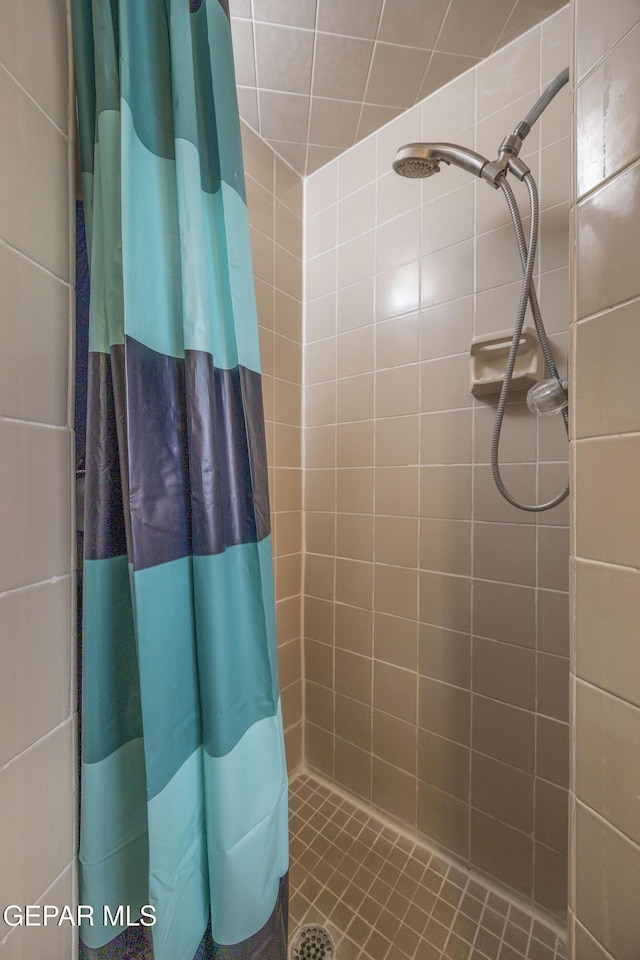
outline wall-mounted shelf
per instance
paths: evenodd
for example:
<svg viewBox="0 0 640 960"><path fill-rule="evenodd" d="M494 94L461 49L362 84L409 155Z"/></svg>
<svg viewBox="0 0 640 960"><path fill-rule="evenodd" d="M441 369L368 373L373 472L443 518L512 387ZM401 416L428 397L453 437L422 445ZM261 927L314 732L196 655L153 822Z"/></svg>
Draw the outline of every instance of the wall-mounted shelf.
<svg viewBox="0 0 640 960"><path fill-rule="evenodd" d="M478 397L487 397L500 394L513 335L513 331L502 331L497 333L474 338L471 345L470 371L471 375L471 393ZM534 327L525 327L522 331L519 348L510 387L515 391L526 390L544 376L544 361Z"/></svg>

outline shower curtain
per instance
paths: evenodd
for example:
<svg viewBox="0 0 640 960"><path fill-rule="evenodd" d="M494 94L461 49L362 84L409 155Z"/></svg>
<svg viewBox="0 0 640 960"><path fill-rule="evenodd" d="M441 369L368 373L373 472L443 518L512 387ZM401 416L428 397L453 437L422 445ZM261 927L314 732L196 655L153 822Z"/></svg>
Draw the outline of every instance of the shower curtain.
<svg viewBox="0 0 640 960"><path fill-rule="evenodd" d="M72 7L82 173L91 278L83 616L81 812L80 855L81 955L99 960L285 959L287 919L287 785L276 658L275 615L263 416L255 304L227 0L73 0Z"/></svg>

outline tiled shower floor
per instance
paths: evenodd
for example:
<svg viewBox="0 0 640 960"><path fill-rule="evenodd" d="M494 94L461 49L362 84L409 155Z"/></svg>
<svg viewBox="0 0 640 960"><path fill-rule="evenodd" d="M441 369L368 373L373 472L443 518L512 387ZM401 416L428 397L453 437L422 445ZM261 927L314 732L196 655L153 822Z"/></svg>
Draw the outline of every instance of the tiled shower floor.
<svg viewBox="0 0 640 960"><path fill-rule="evenodd" d="M566 957L566 945L556 932L508 900L491 891L463 871L405 837L309 775L301 774L290 783L291 868L290 933L292 939L300 925L318 923L330 929L336 948L335 960L484 960L557 960Z"/></svg>

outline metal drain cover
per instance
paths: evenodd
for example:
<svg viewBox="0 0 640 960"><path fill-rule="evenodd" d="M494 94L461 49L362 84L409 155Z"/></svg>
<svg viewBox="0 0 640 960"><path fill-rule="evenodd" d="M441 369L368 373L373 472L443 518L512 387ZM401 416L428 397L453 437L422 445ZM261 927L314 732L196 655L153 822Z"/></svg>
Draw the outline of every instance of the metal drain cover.
<svg viewBox="0 0 640 960"><path fill-rule="evenodd" d="M318 925L305 925L299 929L291 943L290 952L290 960L334 960L335 955L332 937L327 929Z"/></svg>

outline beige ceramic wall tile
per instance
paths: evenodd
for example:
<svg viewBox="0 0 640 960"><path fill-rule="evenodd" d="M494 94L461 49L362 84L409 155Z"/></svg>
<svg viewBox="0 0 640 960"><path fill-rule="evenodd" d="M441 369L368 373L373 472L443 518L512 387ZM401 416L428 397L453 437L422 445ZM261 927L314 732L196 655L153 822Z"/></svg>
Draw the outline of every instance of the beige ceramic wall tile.
<svg viewBox="0 0 640 960"><path fill-rule="evenodd" d="M419 620L423 622L464 632L469 632L471 621L471 583L469 578L431 572L419 571Z"/></svg>
<svg viewBox="0 0 640 960"><path fill-rule="evenodd" d="M336 325L336 293L334 291L314 301L306 300L304 312L305 346L317 340L322 340L335 335Z"/></svg>
<svg viewBox="0 0 640 960"><path fill-rule="evenodd" d="M75 939L75 928L69 923L62 923L59 927L54 924L15 927L3 945L3 960L20 960L27 956L45 956L51 960L68 960L73 957L76 946ZM61 914L65 907L74 905L74 870L70 864L37 901L40 906L48 905L56 906Z"/></svg>
<svg viewBox="0 0 640 960"><path fill-rule="evenodd" d="M419 418L416 414L377 421L375 431L375 465L384 467L414 465L418 463L419 438Z"/></svg>
<svg viewBox="0 0 640 960"><path fill-rule="evenodd" d="M340 335L337 339L337 377L343 377L366 373L372 370L374 366L374 329L372 324Z"/></svg>
<svg viewBox="0 0 640 960"><path fill-rule="evenodd" d="M374 609L377 611L415 619L417 615L417 570L396 566L386 566L380 563L376 563L374 571Z"/></svg>
<svg viewBox="0 0 640 960"><path fill-rule="evenodd" d="M415 724L392 716L374 707L373 714L373 751L376 756L394 766L399 767L406 772L415 776L416 766L416 746L417 740Z"/></svg>
<svg viewBox="0 0 640 960"><path fill-rule="evenodd" d="M581 197L602 181L638 158L640 154L640 138L636 124L628 122L635 111L640 91L640 67L637 54L640 41L640 24L636 25L611 51L604 61L595 68L578 86L576 94L576 137L577 195Z"/></svg>
<svg viewBox="0 0 640 960"><path fill-rule="evenodd" d="M275 241L281 245L300 260L301 256L303 237L302 219L277 199L275 205Z"/></svg>
<svg viewBox="0 0 640 960"><path fill-rule="evenodd" d="M374 416L374 376L372 372L338 380L336 384L337 402L337 422L348 422L366 420L372 420Z"/></svg>
<svg viewBox="0 0 640 960"><path fill-rule="evenodd" d="M471 572L471 522L433 519L421 519L420 524L420 569L468 576Z"/></svg>
<svg viewBox="0 0 640 960"><path fill-rule="evenodd" d="M4 869L0 881L0 894L3 903L34 903L70 863L74 855L72 818L68 810L74 801L73 765L73 723L69 720L30 748L5 769L0 780L0 808L3 812L1 827ZM5 923L0 923L0 936L4 937L9 931ZM46 793L40 788L43 783L48 784Z"/></svg>
<svg viewBox="0 0 640 960"><path fill-rule="evenodd" d="M310 722L332 733L334 726L334 692L310 680L305 681L305 704L306 716Z"/></svg>
<svg viewBox="0 0 640 960"><path fill-rule="evenodd" d="M414 313L403 317L399 317L388 321L377 323L375 329L376 365L378 370L390 367L417 362L420 357L420 327L418 314Z"/></svg>
<svg viewBox="0 0 640 960"><path fill-rule="evenodd" d="M342 333L372 323L374 319L374 279L370 278L340 290L337 295L337 320L338 332Z"/></svg>
<svg viewBox="0 0 640 960"><path fill-rule="evenodd" d="M62 280L69 280L69 246L66 241L68 220L68 143L66 138L40 110L9 73L2 71L0 78L0 104L6 124L15 134L11 137L4 137L0 151L0 164L3 174L0 190L0 236L13 247L45 267ZM37 222L38 229L32 229Z"/></svg>
<svg viewBox="0 0 640 960"><path fill-rule="evenodd" d="M418 635L418 668L419 674L470 690L471 676L471 639L469 635L452 631L426 624L420 624Z"/></svg>
<svg viewBox="0 0 640 960"><path fill-rule="evenodd" d="M473 747L480 752L532 774L534 767L534 730L535 718L533 713L477 695L473 695Z"/></svg>
<svg viewBox="0 0 640 960"><path fill-rule="evenodd" d="M533 854L531 838L492 818L488 817L479 811L471 810L471 856L481 869L493 876L502 878L511 887L527 896L531 896L533 883Z"/></svg>
<svg viewBox="0 0 640 960"><path fill-rule="evenodd" d="M469 390L469 362L467 357L462 355L424 362L421 365L421 408L423 412L471 407L472 399Z"/></svg>
<svg viewBox="0 0 640 960"><path fill-rule="evenodd" d="M0 443L3 453L0 469L1 484L4 494L0 511L4 546L0 560L0 584L6 590L68 573L71 555L70 434L66 429L56 429L5 421L0 423Z"/></svg>
<svg viewBox="0 0 640 960"><path fill-rule="evenodd" d="M416 517L418 512L419 469L415 467L381 467L376 469L375 503L376 514L381 517L386 515Z"/></svg>
<svg viewBox="0 0 640 960"><path fill-rule="evenodd" d="M533 648L535 641L535 591L528 587L511 584L486 581L477 579L474 584L473 630L477 635Z"/></svg>
<svg viewBox="0 0 640 960"><path fill-rule="evenodd" d="M470 742L471 697L468 691L421 676L419 680L418 719L419 726L447 739L468 746Z"/></svg>
<svg viewBox="0 0 640 960"><path fill-rule="evenodd" d="M376 210L377 222L380 224L420 208L421 189L419 181L400 177L391 169L391 160L387 165L379 168L379 174L376 184ZM395 136L392 148L392 157L404 141L401 136Z"/></svg>
<svg viewBox="0 0 640 960"><path fill-rule="evenodd" d="M377 563L416 568L418 564L418 519L414 517L396 517L376 516L375 525L375 559ZM407 611L404 616L411 617L411 613Z"/></svg>
<svg viewBox="0 0 640 960"><path fill-rule="evenodd" d="M371 753L372 745L372 732L371 707L358 701L340 694L336 694L335 707L335 735Z"/></svg>
<svg viewBox="0 0 640 960"><path fill-rule="evenodd" d="M472 336L473 324L473 298L469 296L450 302L445 302L421 311L421 360L435 359L458 353L467 353Z"/></svg>
<svg viewBox="0 0 640 960"><path fill-rule="evenodd" d="M59 2L51 3L41 0L32 10L38 29L33 30L33 20L21 18L15 8L5 5L0 13L0 61L59 127L65 133L68 128L68 86L67 25L65 5Z"/></svg>
<svg viewBox="0 0 640 960"><path fill-rule="evenodd" d="M373 513L373 486L374 472L372 468L347 469L342 468L337 471L336 484L337 510L341 512L362 513Z"/></svg>
<svg viewBox="0 0 640 960"><path fill-rule="evenodd" d="M466 802L469 795L469 749L465 746L437 735L425 729L418 728L418 761L417 770L418 778L459 799Z"/></svg>
<svg viewBox="0 0 640 960"><path fill-rule="evenodd" d="M416 646L417 626L415 621L376 611L373 618L374 630L374 655L376 660L387 662L406 669L415 671L417 660Z"/></svg>
<svg viewBox="0 0 640 960"><path fill-rule="evenodd" d="M518 510L502 497L495 485L490 467L482 465L474 467L474 519L482 521L527 524L534 523L534 515ZM518 499L528 503L536 502L536 470L534 464L505 464L500 467L501 477L508 491Z"/></svg>
<svg viewBox="0 0 640 960"><path fill-rule="evenodd" d="M373 615L370 609L351 606L345 604L337 603L335 607L335 643L336 647L371 658L373 648L372 643Z"/></svg>
<svg viewBox="0 0 640 960"><path fill-rule="evenodd" d="M569 662L567 658L555 656L539 652L536 659L536 673L537 707L538 712L565 722L569 722Z"/></svg>
<svg viewBox="0 0 640 960"><path fill-rule="evenodd" d="M636 664L639 655L636 637L640 613L640 576L637 570L578 560L576 564L576 672L578 676L607 690L611 693L640 706L640 697L635 679L638 675Z"/></svg>
<svg viewBox="0 0 640 960"><path fill-rule="evenodd" d="M389 812L393 817L415 829L416 819L416 782L414 777L405 771L389 764L374 756L373 762L372 785L372 802L383 810Z"/></svg>
<svg viewBox="0 0 640 960"><path fill-rule="evenodd" d="M336 601L370 610L372 605L373 585L373 567L371 563L348 559L338 558L336 562Z"/></svg>
<svg viewBox="0 0 640 960"><path fill-rule="evenodd" d="M420 460L422 464L467 464L472 462L472 438L473 426L472 413L470 409L440 411L423 414L420 419Z"/></svg>
<svg viewBox="0 0 640 960"><path fill-rule="evenodd" d="M474 576L487 580L499 581L503 583L517 583L531 586L535 585L536 531L531 525L476 523L474 527L473 556Z"/></svg>
<svg viewBox="0 0 640 960"><path fill-rule="evenodd" d="M441 302L468 295L474 292L473 273L473 242L468 240L436 252L422 259L421 264L421 307L426 308L431 307Z"/></svg>
<svg viewBox="0 0 640 960"><path fill-rule="evenodd" d="M575 927L574 939L576 954L585 960L608 960L608 957L604 949L587 931L578 921Z"/></svg>
<svg viewBox="0 0 640 960"><path fill-rule="evenodd" d="M371 780L373 759L370 753L336 737L335 744L334 776L337 783L365 800L371 800Z"/></svg>
<svg viewBox="0 0 640 960"><path fill-rule="evenodd" d="M393 417L400 417L418 413L420 404L420 368L418 363L377 371L376 376L375 394L376 404L376 417L380 418Z"/></svg>
<svg viewBox="0 0 640 960"><path fill-rule="evenodd" d="M543 844L535 842L534 847L534 899L544 910L554 915L557 921L563 926L566 922L567 912L568 860L567 856Z"/></svg>
<svg viewBox="0 0 640 960"><path fill-rule="evenodd" d="M69 325L69 291L67 286L4 243L0 248L0 286L4 293L4 307L1 319L3 348L0 360L0 409L3 415L12 418L61 425L67 424L68 408Z"/></svg>
<svg viewBox="0 0 640 960"><path fill-rule="evenodd" d="M621 833L579 802L576 807L575 859L577 871L576 892L576 907L578 916L582 918L587 927L613 957L632 958L637 946L638 922L635 907L637 890L640 884L640 849Z"/></svg>
<svg viewBox="0 0 640 960"><path fill-rule="evenodd" d="M576 37L577 79L581 79L587 71L615 46L638 21L638 10L634 0L618 0L608 12L595 0L582 0L576 12Z"/></svg>
<svg viewBox="0 0 640 960"><path fill-rule="evenodd" d="M3 712L2 730L0 736L0 766L5 764L67 718L70 710L71 650L69 640L71 636L73 585L69 576L54 581L6 593L0 599L0 648L3 661L12 665L0 675L0 700Z"/></svg>
<svg viewBox="0 0 640 960"><path fill-rule="evenodd" d="M536 785L535 830L536 839L558 852L566 855L568 844L568 792L543 780L537 780Z"/></svg>
<svg viewBox="0 0 640 960"><path fill-rule="evenodd" d="M635 301L577 325L576 334L576 364L581 373L576 384L576 420L578 437L590 437L640 430L640 400L635 361L640 343L639 323L640 304ZM615 377L610 374L611 368L615 368Z"/></svg>
<svg viewBox="0 0 640 960"><path fill-rule="evenodd" d="M543 651L563 657L569 657L569 598L567 593L543 590L537 590L537 614L536 643L538 651Z"/></svg>
<svg viewBox="0 0 640 960"><path fill-rule="evenodd" d="M306 220L304 232L305 238L305 259L312 259L334 248L337 243L337 205L332 205L314 216Z"/></svg>
<svg viewBox="0 0 640 960"><path fill-rule="evenodd" d="M634 567L639 565L640 506L634 492L640 454L640 438L636 436L621 436L591 441L582 441L576 445L576 467L578 479L576 493L577 500L575 518L578 556Z"/></svg>
<svg viewBox="0 0 640 960"><path fill-rule="evenodd" d="M372 561L374 552L373 516L364 514L349 514L339 513L336 520L337 530L336 556L357 560Z"/></svg>
<svg viewBox="0 0 640 960"><path fill-rule="evenodd" d="M471 759L471 805L490 816L524 832L529 833L533 830L533 782L530 774L472 750Z"/></svg>
<svg viewBox="0 0 640 960"><path fill-rule="evenodd" d="M467 861L469 853L468 805L422 781L418 781L418 802L417 817L418 831Z"/></svg>
<svg viewBox="0 0 640 960"><path fill-rule="evenodd" d="M375 316L377 320L384 319L413 312L420 307L420 264L415 262L378 275L375 279Z"/></svg>
<svg viewBox="0 0 640 960"><path fill-rule="evenodd" d="M569 747L569 725L541 716L536 717L536 772L538 776L562 787L568 787Z"/></svg>
<svg viewBox="0 0 640 960"><path fill-rule="evenodd" d="M640 735L640 709L604 692L579 681L576 686L576 794L580 800L615 826L637 843L640 838L640 818L638 814L638 771L633 759L637 754Z"/></svg>
<svg viewBox="0 0 640 960"><path fill-rule="evenodd" d="M509 97L514 100L533 91L534 100L538 90L539 80L538 68L540 45L540 34L538 30L532 30L492 56L477 67L478 92L477 99L478 121L504 107L506 86L509 91Z"/></svg>
<svg viewBox="0 0 640 960"><path fill-rule="evenodd" d="M576 266L576 318L580 319L630 299L638 294L640 287L634 256L640 234L640 164L636 163L603 185L577 206L576 229L578 238Z"/></svg>
<svg viewBox="0 0 640 960"><path fill-rule="evenodd" d="M275 229L275 201L273 193L261 185L250 176L246 176L246 183L247 205L249 213L251 226L270 239L274 239Z"/></svg>
<svg viewBox="0 0 640 960"><path fill-rule="evenodd" d="M475 636L472 641L473 657L473 687L474 693L529 710L534 710L536 690L535 655L533 650L517 645L504 643Z"/></svg>

